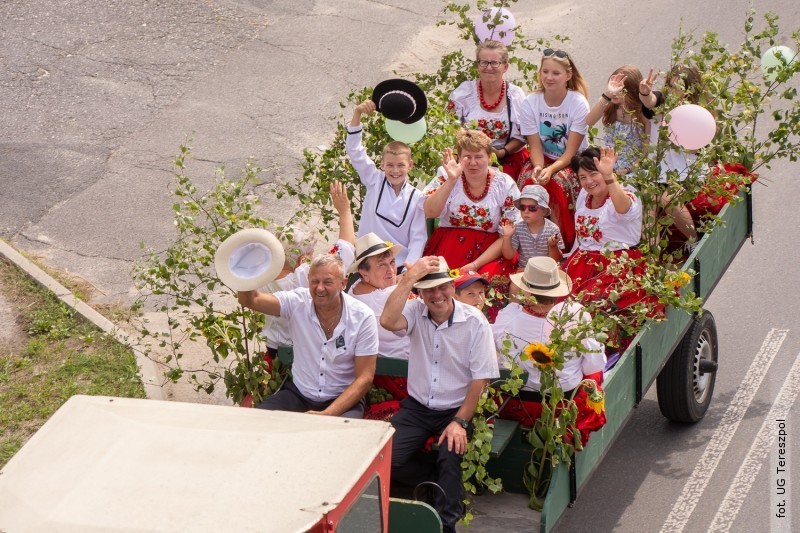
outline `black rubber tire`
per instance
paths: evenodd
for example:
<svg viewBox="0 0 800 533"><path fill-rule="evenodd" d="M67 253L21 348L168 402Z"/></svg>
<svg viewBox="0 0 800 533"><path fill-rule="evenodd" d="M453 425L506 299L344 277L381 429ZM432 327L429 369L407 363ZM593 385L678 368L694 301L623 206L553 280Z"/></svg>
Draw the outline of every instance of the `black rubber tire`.
<svg viewBox="0 0 800 533"><path fill-rule="evenodd" d="M711 403L716 377L716 372L699 373L699 362L703 359L718 363L718 340L716 327L713 315L704 309L702 315L695 316L688 330L657 378L657 387L658 401L661 412L668 419L677 422L694 423L702 419Z"/></svg>

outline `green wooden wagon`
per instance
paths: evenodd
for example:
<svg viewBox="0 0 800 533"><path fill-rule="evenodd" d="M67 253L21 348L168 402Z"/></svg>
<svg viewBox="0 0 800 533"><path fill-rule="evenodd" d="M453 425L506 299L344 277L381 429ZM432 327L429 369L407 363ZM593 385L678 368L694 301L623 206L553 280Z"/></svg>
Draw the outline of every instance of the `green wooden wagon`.
<svg viewBox="0 0 800 533"><path fill-rule="evenodd" d="M708 409L713 395L718 359L717 332L713 316L707 311L694 315L669 307L666 313L667 319L659 322L647 322L615 366L605 377L604 384L607 422L602 429L592 434L589 444L574 457L571 468L562 464L555 470L538 523L531 523L530 529L547 533L553 529L566 508L576 502L583 488L649 388L656 381L659 405L663 415L672 421L692 423L700 420ZM693 289L698 296L707 299L743 244L752 233L752 201L749 191L740 193L743 201L724 207L719 216L723 222L711 233L704 235L683 266L683 270L694 269ZM488 468L491 475L502 478L505 489L510 492L527 493L521 477L531 456L531 448L525 437L524 429L515 422L497 419L495 429L491 457ZM405 512L404 506L395 501L396 514L390 513L390 532L395 533L423 533L412 512ZM379 359L376 373L386 375L407 375L407 361ZM286 362L292 362L291 348L281 348L278 355Z"/></svg>

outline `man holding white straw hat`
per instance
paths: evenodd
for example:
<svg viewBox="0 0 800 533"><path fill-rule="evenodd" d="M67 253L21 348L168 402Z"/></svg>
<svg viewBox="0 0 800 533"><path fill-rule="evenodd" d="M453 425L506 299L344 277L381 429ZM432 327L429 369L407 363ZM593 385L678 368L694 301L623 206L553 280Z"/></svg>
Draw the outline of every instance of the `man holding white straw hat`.
<svg viewBox="0 0 800 533"><path fill-rule="evenodd" d="M397 281L396 256L403 251L403 247L395 243L381 240L375 233L369 233L357 239L355 248L356 258L350 269L351 273L357 271L360 277L352 286L347 293L371 308L377 319L379 319L388 298L396 287ZM384 357L408 359L410 343L408 337L399 337L379 325L379 355Z"/></svg>
<svg viewBox="0 0 800 533"><path fill-rule="evenodd" d="M363 417L365 396L369 390L374 376L378 349L378 330L375 315L370 308L343 292L346 281L341 257L333 254L321 254L312 261L308 272L309 287L267 294L259 291L238 292L239 304L269 315L287 318L294 347L294 359L292 367L292 378L285 383L282 389L266 399L256 407L273 410L283 410L355 418Z"/></svg>
<svg viewBox="0 0 800 533"><path fill-rule="evenodd" d="M443 258L428 256L409 266L397 287L388 298L380 322L384 328L411 339L411 352L409 357L408 388L409 395L391 421L396 431L393 441L392 462L392 479L411 486L423 483L441 490L441 495L432 502L439 513L446 532L454 532L456 523L463 513L462 456L466 450L471 419L483 390L499 373L490 327L485 317L475 308L455 300L454 277ZM418 460L415 456L429 437L440 434L438 455L435 466ZM420 299L407 300L412 288L419 290Z"/></svg>

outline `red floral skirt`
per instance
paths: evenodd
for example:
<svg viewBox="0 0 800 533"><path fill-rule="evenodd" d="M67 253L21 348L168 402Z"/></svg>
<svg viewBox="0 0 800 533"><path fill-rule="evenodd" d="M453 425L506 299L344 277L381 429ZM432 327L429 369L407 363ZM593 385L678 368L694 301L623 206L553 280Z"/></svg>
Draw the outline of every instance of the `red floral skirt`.
<svg viewBox="0 0 800 533"><path fill-rule="evenodd" d="M574 209L580 189L579 181L572 169L568 167L554 174L544 187L547 191L549 196L550 218L559 228L567 250L571 249L575 239ZM536 184L533 180L533 166L529 159L523 167L517 182L521 191L524 186ZM553 164L553 160L545 159L545 165Z"/></svg>
<svg viewBox="0 0 800 533"><path fill-rule="evenodd" d="M490 245L499 238L499 233L466 228L439 227L433 233L428 240L423 253L424 256L432 255L444 257L451 269L460 268L469 263L474 261L483 254ZM477 271L490 280L497 276L507 277L515 271L516 258L508 261L501 256L497 259L489 262Z"/></svg>
<svg viewBox="0 0 800 533"><path fill-rule="evenodd" d="M499 162L503 173L507 174L516 181L519 177L524 165L530 158L530 154L527 148L524 148L516 152L509 154Z"/></svg>
<svg viewBox="0 0 800 533"><path fill-rule="evenodd" d="M648 295L643 289L633 289L624 285L635 277L644 275L646 271L646 264L639 249L633 248L626 250L619 250L611 252L612 257L620 257L623 252L627 252L629 258L635 261L634 265L629 265L626 272L611 274L607 270L613 259L605 256L601 252L597 251L578 250L569 257L562 266L573 282L572 294L575 296L583 292L582 301L594 301L602 299L608 299L611 291L617 291L619 298L613 303L609 301L609 307L614 310L621 310L641 302L645 302L654 297ZM655 302L651 301L652 305L657 305L657 298Z"/></svg>

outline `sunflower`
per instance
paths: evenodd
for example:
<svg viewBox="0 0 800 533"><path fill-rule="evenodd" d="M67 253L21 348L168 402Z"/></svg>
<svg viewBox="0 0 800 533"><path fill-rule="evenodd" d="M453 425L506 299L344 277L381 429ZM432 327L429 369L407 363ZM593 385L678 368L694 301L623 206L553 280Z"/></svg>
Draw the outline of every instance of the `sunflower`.
<svg viewBox="0 0 800 533"><path fill-rule="evenodd" d="M594 410L597 415L601 414L605 410L604 399L605 393L597 387L595 380L583 380L583 388L587 393L586 406Z"/></svg>
<svg viewBox="0 0 800 533"><path fill-rule="evenodd" d="M555 366L553 357L556 352L540 342L536 342L527 345L524 350L524 354L527 359L531 361L540 368L546 368Z"/></svg>
<svg viewBox="0 0 800 533"><path fill-rule="evenodd" d="M449 270L449 277L454 279L460 277L460 270L456 268Z"/></svg>

